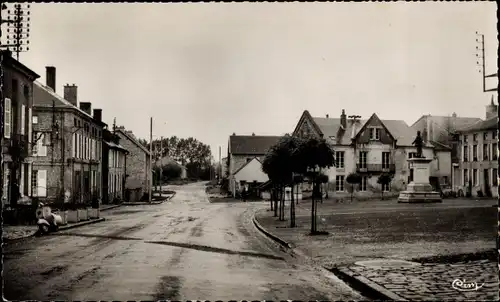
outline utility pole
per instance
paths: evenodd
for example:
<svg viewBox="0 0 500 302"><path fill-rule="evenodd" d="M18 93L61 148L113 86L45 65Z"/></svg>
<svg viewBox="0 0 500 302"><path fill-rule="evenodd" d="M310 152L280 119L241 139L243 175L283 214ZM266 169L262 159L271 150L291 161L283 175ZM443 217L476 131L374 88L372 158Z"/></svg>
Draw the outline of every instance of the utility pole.
<svg viewBox="0 0 500 302"><path fill-rule="evenodd" d="M480 68L479 72L482 73L483 91L484 92L490 92L497 91L497 88L487 89L486 88L486 79L489 78L493 78L498 77L498 73L491 74L486 76L486 72L485 67L486 67L485 56L484 35L479 33L480 32L476 32L477 37L476 41L479 45L476 46L476 51L479 51L476 54L477 60L478 58L477 64Z"/></svg>
<svg viewBox="0 0 500 302"><path fill-rule="evenodd" d="M7 20L3 21L3 23L8 23L9 25L7 31L7 44L1 46L7 48L12 51L16 53L16 57L19 62L19 52L24 52L29 50L28 44L29 44L30 23L29 11L30 5L28 4L25 6L21 4L14 4L14 11L7 10ZM2 10L7 8L5 4L2 4Z"/></svg>
<svg viewBox="0 0 500 302"><path fill-rule="evenodd" d="M221 146L219 146L219 163L218 180L220 181L222 178L222 169L221 154Z"/></svg>
<svg viewBox="0 0 500 302"><path fill-rule="evenodd" d="M162 163L163 155L163 136L161 136L160 141L160 156L159 154L160 160L160 173L159 177L160 183L160 194L161 196L162 187L163 169L163 161Z"/></svg>
<svg viewBox="0 0 500 302"><path fill-rule="evenodd" d="M149 161L150 165L149 165L147 173L148 181L147 180L148 185L149 199L149 203L152 203L152 184L150 175L152 175L152 155L153 149L152 151L153 137L153 133L152 135L153 127L153 117L151 117L150 120L150 148Z"/></svg>

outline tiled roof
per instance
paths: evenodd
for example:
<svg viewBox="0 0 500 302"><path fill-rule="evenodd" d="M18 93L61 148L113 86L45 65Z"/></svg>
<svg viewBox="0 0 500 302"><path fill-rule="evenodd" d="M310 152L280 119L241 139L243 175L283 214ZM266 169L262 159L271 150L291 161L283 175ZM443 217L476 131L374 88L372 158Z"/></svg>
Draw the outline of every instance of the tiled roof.
<svg viewBox="0 0 500 302"><path fill-rule="evenodd" d="M496 116L486 120L481 120L468 127L461 129L460 133L461 132L471 132L484 130L488 130L497 129L498 127L498 116Z"/></svg>
<svg viewBox="0 0 500 302"><path fill-rule="evenodd" d="M35 107L53 107L53 103L56 108L72 108L78 111L84 115L93 118L93 117L82 110L54 92L52 89L44 85L37 81L35 81L33 87L33 102Z"/></svg>
<svg viewBox="0 0 500 302"><path fill-rule="evenodd" d="M128 150L127 150L122 146L120 144L116 144L112 142L104 141L105 144L108 145L109 148L118 149L120 149L128 152Z"/></svg>
<svg viewBox="0 0 500 302"><path fill-rule="evenodd" d="M245 136L241 136L231 135L229 144L230 146L230 151L233 155L236 154L259 155L263 155L267 153L268 149L278 142L281 136Z"/></svg>
<svg viewBox="0 0 500 302"><path fill-rule="evenodd" d="M123 129L118 127L116 130L116 132L118 132L125 136L128 139L135 144L149 156L150 152L132 135L130 135L127 131Z"/></svg>
<svg viewBox="0 0 500 302"><path fill-rule="evenodd" d="M480 121L481 121L481 119L476 117L455 117L455 118L448 116L435 116L431 115L426 117L431 120L431 121L438 124L439 125L443 125L447 124L450 120L454 121L454 123L456 130L461 130L471 126L472 125Z"/></svg>
<svg viewBox="0 0 500 302"><path fill-rule="evenodd" d="M418 133L402 120L381 120L382 122L393 136L397 139L397 146L412 146L412 143ZM337 132L340 126L340 118L331 118L313 117L314 122L318 125L326 139L327 137L333 136L337 137ZM341 139L342 140L336 142L343 145L349 145L351 142L351 138L356 135L367 121L368 120L358 120L355 124L348 120L344 134ZM429 143L427 146L432 147Z"/></svg>

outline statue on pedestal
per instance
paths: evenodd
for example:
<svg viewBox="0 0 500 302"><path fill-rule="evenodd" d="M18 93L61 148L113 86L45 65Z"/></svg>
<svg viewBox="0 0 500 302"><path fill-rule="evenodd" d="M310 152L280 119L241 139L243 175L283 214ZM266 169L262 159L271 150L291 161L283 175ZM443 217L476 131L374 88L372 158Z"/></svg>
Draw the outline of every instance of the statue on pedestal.
<svg viewBox="0 0 500 302"><path fill-rule="evenodd" d="M423 140L421 136L421 132L419 131L417 131L417 136L413 142L412 144L416 146L417 150L417 158L423 158L422 153Z"/></svg>

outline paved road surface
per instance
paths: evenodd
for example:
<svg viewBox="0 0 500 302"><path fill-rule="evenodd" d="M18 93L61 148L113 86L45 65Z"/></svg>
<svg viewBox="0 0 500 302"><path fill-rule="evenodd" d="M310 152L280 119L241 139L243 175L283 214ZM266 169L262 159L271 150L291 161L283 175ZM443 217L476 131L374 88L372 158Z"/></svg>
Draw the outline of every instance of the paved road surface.
<svg viewBox="0 0 500 302"><path fill-rule="evenodd" d="M255 230L249 219L255 207L266 207L264 203L209 204L202 183L172 188L178 193L170 202L161 205L121 207L106 213L108 221L62 232L51 236L30 239L4 246L4 261L5 299L12 300L151 300L173 299L236 300L290 299L363 300L360 296L333 276L327 277L320 272L308 267L286 254Z"/></svg>

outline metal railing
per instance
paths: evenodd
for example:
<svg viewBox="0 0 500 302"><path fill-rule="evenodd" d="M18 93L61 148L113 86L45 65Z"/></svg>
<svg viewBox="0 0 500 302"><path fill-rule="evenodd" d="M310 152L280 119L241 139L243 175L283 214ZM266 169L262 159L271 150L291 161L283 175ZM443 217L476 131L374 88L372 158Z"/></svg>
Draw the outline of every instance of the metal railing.
<svg viewBox="0 0 500 302"><path fill-rule="evenodd" d="M395 164L372 164L358 163L356 166L356 171L359 172L394 172L395 170Z"/></svg>

